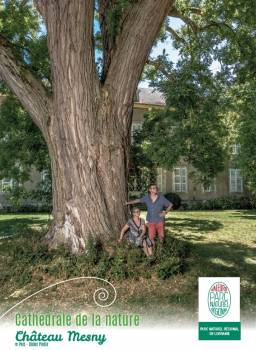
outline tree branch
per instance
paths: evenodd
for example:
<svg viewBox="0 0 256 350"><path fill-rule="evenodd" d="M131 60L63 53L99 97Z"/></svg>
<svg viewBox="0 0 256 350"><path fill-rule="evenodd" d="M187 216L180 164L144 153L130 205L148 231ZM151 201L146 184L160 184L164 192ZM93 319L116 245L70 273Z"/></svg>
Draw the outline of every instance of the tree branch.
<svg viewBox="0 0 256 350"><path fill-rule="evenodd" d="M198 26L195 21L194 21L190 18L186 16L185 16L181 13L174 7L173 7L169 13L169 16L181 19L181 20L191 28L194 33L197 33L198 31Z"/></svg>
<svg viewBox="0 0 256 350"><path fill-rule="evenodd" d="M202 32L210 28L215 26L220 28L224 26L230 30L233 34L235 34L233 28L225 22L219 22L211 20L206 24L204 26L200 26L193 20L189 17L184 15L178 11L174 6L169 12L169 16L181 19L182 21L190 27L195 34ZM199 8L193 7L189 7L188 10L192 13L201 16L203 15L201 9ZM167 31L171 32L170 30Z"/></svg>
<svg viewBox="0 0 256 350"><path fill-rule="evenodd" d="M129 105L139 81L143 69L152 47L153 43L157 36L170 7L170 0L142 0L135 2L128 12L123 24L122 29L116 41L116 47L105 84L105 85L110 87L114 92L113 94L120 107L123 105Z"/></svg>
<svg viewBox="0 0 256 350"><path fill-rule="evenodd" d="M4 37L0 35L0 75L5 82L18 98L24 107L29 113L36 124L44 134L47 130L47 123L51 113L52 103L51 98L42 84L30 71L22 62L18 61L13 52L11 43Z"/></svg>
<svg viewBox="0 0 256 350"><path fill-rule="evenodd" d="M46 9L46 1L42 0L33 0L33 3L35 7L40 14L43 18L45 17Z"/></svg>
<svg viewBox="0 0 256 350"><path fill-rule="evenodd" d="M148 59L147 61L147 65L151 65L152 66L158 71L162 73L166 78L170 80L171 79L175 76L167 70L164 63L161 59L157 58L158 59Z"/></svg>
<svg viewBox="0 0 256 350"><path fill-rule="evenodd" d="M51 61L53 76L58 78L54 80L55 84L64 84L69 87L71 92L75 94L81 93L80 89L85 80L93 82L96 87L99 88L99 81L96 69L94 55L93 23L94 19L94 0L35 0L37 8L43 13L47 29L48 48Z"/></svg>
<svg viewBox="0 0 256 350"><path fill-rule="evenodd" d="M192 13L198 15L202 15L202 12L200 8L194 7L188 7L188 10Z"/></svg>
<svg viewBox="0 0 256 350"><path fill-rule="evenodd" d="M102 81L104 81L106 77L111 61L114 49L115 42L114 39L109 30L109 27L107 19L108 16L110 11L113 11L114 5L113 1L111 0L100 0L99 3L99 18L102 38L103 54L103 60L102 77Z"/></svg>
<svg viewBox="0 0 256 350"><path fill-rule="evenodd" d="M168 26L165 27L166 31L167 31L172 35L175 40L176 38L176 40L181 42L185 44L186 43L185 39L176 32L172 27Z"/></svg>

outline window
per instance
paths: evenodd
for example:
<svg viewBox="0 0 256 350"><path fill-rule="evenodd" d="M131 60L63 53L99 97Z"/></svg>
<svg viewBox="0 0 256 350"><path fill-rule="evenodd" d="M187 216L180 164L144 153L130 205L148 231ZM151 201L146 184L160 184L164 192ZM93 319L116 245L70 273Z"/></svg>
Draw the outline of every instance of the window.
<svg viewBox="0 0 256 350"><path fill-rule="evenodd" d="M161 168L157 168L157 185L159 188L160 192L165 192L166 190L166 170L165 170Z"/></svg>
<svg viewBox="0 0 256 350"><path fill-rule="evenodd" d="M229 189L231 193L234 192L243 192L243 180L241 174L241 170L239 169L229 169Z"/></svg>
<svg viewBox="0 0 256 350"><path fill-rule="evenodd" d="M211 185L207 186L202 185L202 191L206 193L215 192L216 192L216 179L214 178L210 184Z"/></svg>
<svg viewBox="0 0 256 350"><path fill-rule="evenodd" d="M142 128L142 122L134 122L133 124L132 122L131 131L131 140L132 144L134 140L134 135L136 132L137 131L141 130Z"/></svg>
<svg viewBox="0 0 256 350"><path fill-rule="evenodd" d="M187 192L187 186L188 188L187 181L187 168L185 167L177 167L173 169L173 191L176 192Z"/></svg>
<svg viewBox="0 0 256 350"><path fill-rule="evenodd" d="M231 150L230 150L232 155L236 155L240 154L241 150L241 145L239 144L235 144L231 145Z"/></svg>

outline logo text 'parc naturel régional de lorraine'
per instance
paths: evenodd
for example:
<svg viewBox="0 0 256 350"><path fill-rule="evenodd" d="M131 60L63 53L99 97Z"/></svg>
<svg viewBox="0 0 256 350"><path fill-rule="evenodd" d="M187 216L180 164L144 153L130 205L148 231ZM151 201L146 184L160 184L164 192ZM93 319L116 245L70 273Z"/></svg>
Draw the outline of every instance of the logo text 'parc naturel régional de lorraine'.
<svg viewBox="0 0 256 350"><path fill-rule="evenodd" d="M226 284L222 282L215 282L210 288L208 294L208 306L211 313L214 317L221 318L225 316L226 316L229 311L231 303L231 294Z"/></svg>

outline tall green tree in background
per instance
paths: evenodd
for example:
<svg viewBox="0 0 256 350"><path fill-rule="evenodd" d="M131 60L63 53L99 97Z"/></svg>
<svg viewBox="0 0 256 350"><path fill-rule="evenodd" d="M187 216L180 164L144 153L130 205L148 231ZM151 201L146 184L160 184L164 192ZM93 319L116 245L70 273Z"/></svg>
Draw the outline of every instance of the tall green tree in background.
<svg viewBox="0 0 256 350"><path fill-rule="evenodd" d="M242 169L244 178L249 189L255 198L256 192L256 148L255 144L256 134L256 81L254 77L249 80L240 84L234 85L230 92L232 103L232 110L234 114L233 122L236 132L235 134L236 142L240 144L241 150L236 159L238 166Z"/></svg>
<svg viewBox="0 0 256 350"><path fill-rule="evenodd" d="M22 184L30 179L30 173L33 166L40 172L48 168L49 168L49 158L45 141L40 131L29 117L27 113L13 95L5 96L4 102L0 106L1 117L0 120L0 178L11 178Z"/></svg>
<svg viewBox="0 0 256 350"><path fill-rule="evenodd" d="M203 183L208 184L215 175L224 169L224 164L226 153L225 139L228 133L224 118L226 99L223 95L223 86L213 76L208 66L199 63L191 60L183 60L175 67L167 61L163 62L165 79L162 72L156 71L154 67L148 67L147 76L151 77L153 86L162 92L166 100L166 109L149 113L145 118L144 124L141 137L143 141L141 151L148 155L158 166L170 169L182 159L187 162L192 164L195 169L194 174L195 180Z"/></svg>
<svg viewBox="0 0 256 350"><path fill-rule="evenodd" d="M192 62L208 67L215 58L223 65L223 76L231 82L241 72L253 66L251 58L254 10L253 1L220 1L120 0L116 1L52 0L34 0L34 8L29 1L1 1L0 74L5 84L16 96L42 134L50 155L53 184L53 223L46 238L51 248L67 242L74 253L83 249L90 234L107 240L118 232L126 217L127 181L130 129L132 117L133 97L152 46L159 35L163 39L170 34L174 38L181 55L187 63ZM207 84L198 76L190 86L183 85L184 89L197 88L192 94L194 99L199 96L207 117L205 121L198 105L193 105L194 110L200 112L197 117L210 132L209 125L214 122L216 128L210 146L217 145L222 136L219 132L221 120L214 121L209 106L208 99L203 99L197 83ZM194 127L193 122L189 122L189 94L185 91L184 96L187 100L181 125L191 134ZM180 32L173 30L171 21L174 17L182 19L184 26ZM212 170L197 162L194 156L194 164L209 175ZM218 95L214 85L211 89L213 102ZM193 146L195 152L200 151L199 142ZM177 76L186 72L185 63ZM101 60L97 56L97 50L101 50ZM249 8L249 17L245 14ZM245 43L245 47L241 47L241 42ZM176 152L174 147L170 152ZM42 20L46 29L41 25Z"/></svg>
<svg viewBox="0 0 256 350"><path fill-rule="evenodd" d="M140 151L152 159L155 164L170 169L182 159L192 164L195 169L194 175L197 181L208 184L215 175L223 169L225 160L229 155L229 143L240 143L242 151L237 158L237 165L242 169L244 177L251 189L256 188L253 180L255 152L251 152L251 145L255 136L254 119L255 101L252 97L255 93L255 35L255 15L254 10L249 14L249 8L252 2L239 2L244 5L238 8L238 1L226 2L214 1L203 9L196 7L188 9L188 2L177 2L177 17L181 18L188 25L182 27L180 31L176 32L167 24L167 30L172 34L175 47L180 51L180 59L175 66L172 61L165 53L152 60L146 68L145 76L153 87L162 92L166 99L166 111L154 111L149 114L145 118ZM213 66L219 65L218 71L214 72ZM191 16L192 11L196 16Z"/></svg>

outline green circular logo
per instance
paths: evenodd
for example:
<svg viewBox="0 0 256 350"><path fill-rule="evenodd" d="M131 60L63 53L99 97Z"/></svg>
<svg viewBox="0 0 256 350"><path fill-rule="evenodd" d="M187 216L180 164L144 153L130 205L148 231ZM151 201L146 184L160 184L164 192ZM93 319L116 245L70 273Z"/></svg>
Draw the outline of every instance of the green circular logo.
<svg viewBox="0 0 256 350"><path fill-rule="evenodd" d="M211 313L214 317L221 318L225 316L226 316L230 309L231 303L231 294L226 284L222 282L215 282L210 288L208 294L208 307Z"/></svg>

